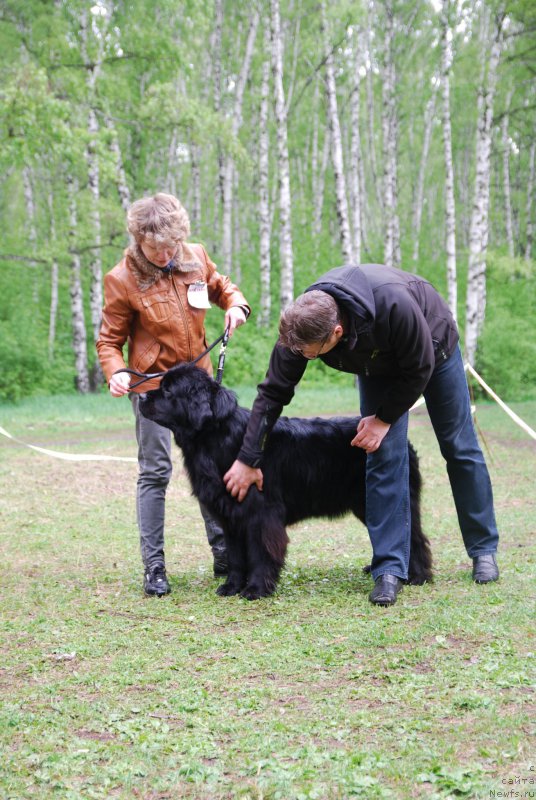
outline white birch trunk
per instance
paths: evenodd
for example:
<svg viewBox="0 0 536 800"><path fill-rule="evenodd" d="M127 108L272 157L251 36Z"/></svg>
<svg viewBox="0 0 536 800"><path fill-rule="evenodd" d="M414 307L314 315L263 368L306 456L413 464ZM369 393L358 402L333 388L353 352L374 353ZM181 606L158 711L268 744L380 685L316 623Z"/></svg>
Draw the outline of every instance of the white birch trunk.
<svg viewBox="0 0 536 800"><path fill-rule="evenodd" d="M326 89L329 124L331 135L331 155L335 181L336 207L342 255L345 263L352 263L352 249L349 225L345 175L344 168L342 142L337 100L334 66L332 51L330 44L325 15L325 5L320 3L325 61Z"/></svg>
<svg viewBox="0 0 536 800"><path fill-rule="evenodd" d="M360 263L361 259L362 231L362 198L364 194L364 187L361 183L361 178L363 173L361 159L360 118L362 53L363 49L360 34L354 46L353 71L353 84L351 98L351 134L350 157L350 174L351 178L350 191L352 215L352 244L353 258L356 264Z"/></svg>
<svg viewBox="0 0 536 800"><path fill-rule="evenodd" d="M393 52L394 24L394 14L391 0L386 0L385 5L384 62L383 68L382 109L383 158L384 162L383 197L384 223L385 236L384 245L384 259L386 266L398 266L400 262L399 224L396 209L396 177L397 127L395 96L395 83L396 79Z"/></svg>
<svg viewBox="0 0 536 800"><path fill-rule="evenodd" d="M101 322L103 300L101 251L101 243L100 192L100 170L97 152L96 143L99 128L97 118L94 110L90 109L88 117L90 142L86 153L88 165L88 175L89 187L92 198L92 204L90 214L90 218L93 230L95 248L92 254L90 268L91 272L90 301L91 316L94 340L98 338Z"/></svg>
<svg viewBox="0 0 536 800"><path fill-rule="evenodd" d="M378 206L382 209L383 201L381 186L381 182L378 178L378 173L376 157L375 132L375 116L374 95L372 62L372 26L371 17L375 16L374 0L370 0L367 6L365 36L366 36L365 49L369 63L367 64L366 83L367 109L368 133L368 158L371 172L372 184L375 190Z"/></svg>
<svg viewBox="0 0 536 800"><path fill-rule="evenodd" d="M37 237L35 204L31 170L28 166L24 166L22 173L26 215L27 219L28 237L30 256L35 257L36 253ZM39 301L37 264L31 257L29 264L31 272L32 300L36 305Z"/></svg>
<svg viewBox="0 0 536 800"><path fill-rule="evenodd" d="M199 231L202 221L201 188L200 152L200 146L192 141L189 148L190 152L191 176L192 200L189 212L190 214L192 232Z"/></svg>
<svg viewBox="0 0 536 800"><path fill-rule="evenodd" d="M311 184L313 203L314 205L318 184L318 171L319 149L319 111L318 107L319 103L319 82L316 78L313 100L313 114L311 152Z"/></svg>
<svg viewBox="0 0 536 800"><path fill-rule="evenodd" d="M89 215L93 230L95 247L91 254L90 269L90 309L93 337L96 343L99 334L102 318L103 290L101 250L100 183L100 169L97 145L99 125L94 107L96 83L104 50L105 36L108 25L108 16L101 17L101 31L94 31L94 39L97 45L97 53L95 58L89 58L89 29L86 9L80 15L81 52L86 68L86 81L88 92L88 145L86 149L86 157L88 173L88 182L92 201ZM91 381L94 387L103 382L103 376L98 359L94 364Z"/></svg>
<svg viewBox="0 0 536 800"><path fill-rule="evenodd" d="M445 169L445 243L447 266L447 288L448 304L455 321L457 320L457 273L456 250L456 227L454 181L450 103L450 72L453 58L452 47L452 33L449 22L449 9L451 5L451 0L443 0L443 7L441 20L442 28L442 55L441 82L443 106L442 111L442 123Z"/></svg>
<svg viewBox="0 0 536 800"><path fill-rule="evenodd" d="M76 379L76 386L79 392L84 394L90 392L90 384L87 354L87 339L84 313L83 294L81 278L81 267L80 258L75 248L76 244L76 234L78 225L76 199L78 192L77 182L70 175L67 180L69 200L69 219L70 223L69 238L72 245L70 291L73 340L73 349L75 361Z"/></svg>
<svg viewBox="0 0 536 800"><path fill-rule="evenodd" d="M291 205L289 163L287 136L287 122L283 78L282 48L281 33L279 0L270 0L271 10L272 66L274 82L276 130L277 136L279 194L280 240L281 269L280 290L280 302L282 310L286 309L293 300L294 286L293 257L291 219Z"/></svg>
<svg viewBox="0 0 536 800"><path fill-rule="evenodd" d="M121 150L117 133L112 121L108 117L106 124L111 134L111 139L110 148L114 158L116 174L116 184L122 208L126 212L131 204L131 197L124 166Z"/></svg>
<svg viewBox="0 0 536 800"><path fill-rule="evenodd" d="M55 255L56 239L56 232L52 190L50 189L48 195L48 205L50 221L50 239L53 253L52 258L50 281L51 279L49 318L48 351L49 359L52 361L54 357L54 353L58 305L58 295L59 271L57 259Z"/></svg>
<svg viewBox="0 0 536 800"><path fill-rule="evenodd" d="M214 0L214 28L212 34L211 55L210 62L212 67L213 85L213 106L216 113L220 112L222 105L222 39L223 17L223 4L222 0ZM215 232L220 229L219 223L220 217L220 206L223 202L223 179L222 174L223 166L221 149L218 145L219 182L218 180L218 201L214 205L214 219L213 228Z"/></svg>
<svg viewBox="0 0 536 800"><path fill-rule="evenodd" d="M418 174L413 207L412 221L413 235L413 249L412 258L415 270L419 258L420 238L424 197L424 185L433 123L435 118L435 112L437 84L433 83L432 94L427 103L425 111L422 150Z"/></svg>
<svg viewBox="0 0 536 800"><path fill-rule="evenodd" d="M493 38L488 58L486 45L483 41L483 81L479 91L476 145L476 167L474 196L469 235L469 258L467 282L465 338L465 352L467 361L474 366L478 340L484 320L486 300L486 257L488 237L489 194L491 163L491 148L493 107L496 85L497 69L500 58L503 38L502 29L504 14L501 10L497 15L493 29Z"/></svg>
<svg viewBox="0 0 536 800"><path fill-rule="evenodd" d="M527 188L526 217L526 233L525 260L530 260L532 256L533 230L532 217L532 210L534 193L535 177L535 164L536 142L532 141L530 149L529 162L529 170Z"/></svg>
<svg viewBox="0 0 536 800"><path fill-rule="evenodd" d="M222 212L222 259L223 271L227 274L231 274L233 257L232 247L233 241L233 225L232 221L233 207L233 190L235 179L235 165L231 155L227 155L224 160L222 175L222 201L223 205ZM257 10L253 9L250 22L243 62L236 84L231 126L233 136L237 137L242 124L242 112L244 92L250 69L259 20L259 14ZM234 279L239 280L236 274Z"/></svg>
<svg viewBox="0 0 536 800"><path fill-rule="evenodd" d="M260 309L257 319L257 326L262 327L268 327L270 322L271 306L271 262L270 251L271 225L269 195L269 158L268 107L270 72L270 59L268 54L263 63L262 71L261 98L259 121L259 206L260 266ZM270 54L270 36L268 26L265 26L265 53Z"/></svg>
<svg viewBox="0 0 536 800"><path fill-rule="evenodd" d="M509 126L509 109L512 93L510 90L507 97L505 107L505 112L502 121L501 128L503 155L503 184L504 200L505 222L506 237L509 256L513 258L515 254L514 249L514 237L512 217L511 189L510 180L510 149Z"/></svg>
<svg viewBox="0 0 536 800"><path fill-rule="evenodd" d="M314 223L314 236L317 237L321 229L325 186L325 177L331 148L330 143L331 135L328 127L324 132L324 138L321 163L319 172L317 178L317 185L314 197L313 217Z"/></svg>

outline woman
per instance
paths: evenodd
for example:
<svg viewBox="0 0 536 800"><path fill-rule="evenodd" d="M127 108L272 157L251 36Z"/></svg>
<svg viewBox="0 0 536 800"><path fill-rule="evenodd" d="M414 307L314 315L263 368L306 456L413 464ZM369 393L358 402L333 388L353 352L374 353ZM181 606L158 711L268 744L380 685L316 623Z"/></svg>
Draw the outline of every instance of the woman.
<svg viewBox="0 0 536 800"><path fill-rule="evenodd" d="M131 242L122 259L104 278L105 301L101 329L96 345L100 362L113 397L130 394L136 419L139 471L137 486L137 515L144 572L144 590L146 594L161 596L170 592L165 566L164 537L165 494L172 472L170 431L146 419L139 413L137 393L158 387L159 379L146 382L138 389L130 390L131 375L117 371L124 368L123 347L128 342L128 366L140 372L159 372L199 356L206 348L204 323L207 310L213 302L225 311L225 324L232 336L234 329L246 322L250 309L243 295L228 277L220 275L201 244L186 243L190 232L188 215L179 201L172 195L161 193L135 201L128 211L127 220ZM201 507L208 539L214 555L214 572L218 575L225 574L226 564L224 537L220 525ZM211 358L206 354L197 364L212 375Z"/></svg>

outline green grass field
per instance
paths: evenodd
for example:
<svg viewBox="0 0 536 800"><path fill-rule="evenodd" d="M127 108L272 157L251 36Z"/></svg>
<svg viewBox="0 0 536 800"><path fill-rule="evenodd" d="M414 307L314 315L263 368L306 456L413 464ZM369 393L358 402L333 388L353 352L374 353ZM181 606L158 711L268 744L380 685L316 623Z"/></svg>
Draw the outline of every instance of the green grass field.
<svg viewBox="0 0 536 800"><path fill-rule="evenodd" d="M366 530L353 519L311 521L291 529L288 561L276 596L256 602L216 597L210 556L199 511L189 492L178 449L167 509L167 562L173 594L161 599L143 597L134 504L136 463L66 462L41 455L0 436L2 603L0 746L0 798L77 799L95 798L293 800L532 797L536 796L536 751L534 735L534 561L536 444L494 404L478 405L477 419L487 450L501 536L501 582L481 587L473 585L441 459L425 411L412 412L410 434L420 456L425 482L423 501L424 525L435 550L436 580L432 585L405 588L395 608L375 608L367 601L372 581L361 573L371 554ZM101 397L34 399L16 407L0 407L0 425L24 441L59 451L135 456L133 422L129 402ZM288 413L352 413L356 400L351 390L321 391L301 392ZM536 428L536 402L514 405L514 411ZM239 393L247 405L252 393Z"/></svg>

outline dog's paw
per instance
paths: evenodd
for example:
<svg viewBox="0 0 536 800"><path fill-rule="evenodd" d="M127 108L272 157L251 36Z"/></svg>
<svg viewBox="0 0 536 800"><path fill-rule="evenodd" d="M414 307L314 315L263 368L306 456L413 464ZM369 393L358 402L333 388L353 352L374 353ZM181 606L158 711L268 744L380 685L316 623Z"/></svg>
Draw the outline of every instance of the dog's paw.
<svg viewBox="0 0 536 800"><path fill-rule="evenodd" d="M258 589L253 587L247 586L241 593L241 597L250 601L259 600L263 595Z"/></svg>
<svg viewBox="0 0 536 800"><path fill-rule="evenodd" d="M410 574L407 580L407 585L423 585L427 583L433 583L433 574L419 575L414 575Z"/></svg>
<svg viewBox="0 0 536 800"><path fill-rule="evenodd" d="M233 596L239 594L242 588L242 585L227 581L224 584L220 585L216 591L216 594L220 596Z"/></svg>
<svg viewBox="0 0 536 800"><path fill-rule="evenodd" d="M267 597L272 595L275 590L275 585L267 586L262 588L255 584L248 584L241 593L241 597L250 601L259 599L263 597Z"/></svg>

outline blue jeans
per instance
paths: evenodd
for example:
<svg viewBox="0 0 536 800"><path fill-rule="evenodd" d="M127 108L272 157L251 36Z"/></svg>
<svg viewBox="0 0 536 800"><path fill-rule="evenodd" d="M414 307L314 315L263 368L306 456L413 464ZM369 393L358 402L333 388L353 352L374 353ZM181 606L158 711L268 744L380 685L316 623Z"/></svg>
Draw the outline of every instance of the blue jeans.
<svg viewBox="0 0 536 800"><path fill-rule="evenodd" d="M137 486L136 504L142 561L146 567L165 563L164 540L165 502L166 490L172 474L171 449L171 431L144 417L139 411L139 396L133 392L130 396L136 420L136 434L138 445L138 462L139 470ZM200 509L205 525L208 541L214 555L222 555L225 551L224 533L219 523L213 518L204 506L200 503Z"/></svg>
<svg viewBox="0 0 536 800"><path fill-rule="evenodd" d="M491 481L476 435L471 414L469 393L460 350L456 348L451 357L437 365L423 394L435 434L445 461L464 543L469 557L497 552L498 533L495 519ZM380 574L389 573L403 579L407 578L410 547L410 515L407 442L408 413L392 425L378 450L367 455L366 500L366 522L373 549L372 575L375 580ZM374 414L390 381L389 377L371 377L359 376L359 385L362 416Z"/></svg>

